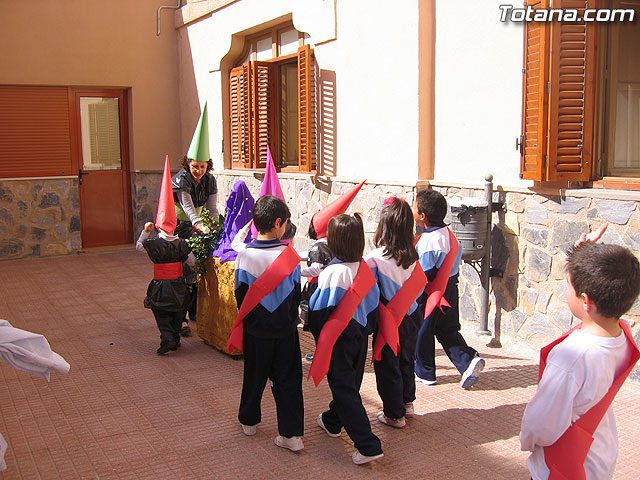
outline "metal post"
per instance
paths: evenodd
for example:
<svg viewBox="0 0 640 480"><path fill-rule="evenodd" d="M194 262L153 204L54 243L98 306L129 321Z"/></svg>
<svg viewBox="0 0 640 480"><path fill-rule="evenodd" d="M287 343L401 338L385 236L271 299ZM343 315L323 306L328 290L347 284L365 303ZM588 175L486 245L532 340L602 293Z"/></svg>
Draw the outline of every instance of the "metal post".
<svg viewBox="0 0 640 480"><path fill-rule="evenodd" d="M481 294L480 317L480 326L478 332L479 334L490 335L491 333L488 329L489 296L490 286L490 270L491 248L492 205L493 183L493 174L486 174L485 181L484 195L488 210L487 219L487 235L485 243L485 252L481 260Z"/></svg>

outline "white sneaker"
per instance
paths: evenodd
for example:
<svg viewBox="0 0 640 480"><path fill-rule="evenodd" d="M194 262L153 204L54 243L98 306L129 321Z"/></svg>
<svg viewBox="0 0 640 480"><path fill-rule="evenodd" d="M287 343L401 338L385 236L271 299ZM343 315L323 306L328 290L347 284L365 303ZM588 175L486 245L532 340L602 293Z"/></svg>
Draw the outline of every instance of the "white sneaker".
<svg viewBox="0 0 640 480"><path fill-rule="evenodd" d="M405 410L405 418L409 418L414 416L415 414L415 412L413 402L409 402L404 404Z"/></svg>
<svg viewBox="0 0 640 480"><path fill-rule="evenodd" d="M406 422L405 417L403 417L396 419L391 418L386 416L383 411L379 411L377 415L379 422L392 427L397 428L403 428L406 426Z"/></svg>
<svg viewBox="0 0 640 480"><path fill-rule="evenodd" d="M336 438L340 436L340 433L333 433L329 431L323 423L322 415L321 413L318 417L317 422L320 427L321 428L326 432L329 437Z"/></svg>
<svg viewBox="0 0 640 480"><path fill-rule="evenodd" d="M251 426L241 424L242 429L244 434L248 436L252 436L256 434L257 430L255 425Z"/></svg>
<svg viewBox="0 0 640 480"><path fill-rule="evenodd" d="M366 456L362 454L358 451L357 451L352 455L352 459L354 463L358 465L362 465L379 459L383 457L385 455L382 453L371 456Z"/></svg>
<svg viewBox="0 0 640 480"><path fill-rule="evenodd" d="M485 365L485 360L479 357L475 357L470 363L466 370L462 375L460 384L463 389L469 389L475 385L478 381L480 372L484 369Z"/></svg>
<svg viewBox="0 0 640 480"><path fill-rule="evenodd" d="M290 438L278 435L275 439L275 444L280 447L288 449L294 452L304 449L304 445L301 437L297 436L290 437Z"/></svg>
<svg viewBox="0 0 640 480"><path fill-rule="evenodd" d="M427 380L420 377L416 374L415 376L416 382L431 386L436 384L438 382L435 380Z"/></svg>

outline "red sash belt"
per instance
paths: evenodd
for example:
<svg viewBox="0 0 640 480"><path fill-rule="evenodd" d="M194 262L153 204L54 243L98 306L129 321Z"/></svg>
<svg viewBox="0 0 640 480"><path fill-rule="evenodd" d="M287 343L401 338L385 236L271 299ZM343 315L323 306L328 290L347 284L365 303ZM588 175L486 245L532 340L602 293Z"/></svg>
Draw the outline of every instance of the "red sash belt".
<svg viewBox="0 0 640 480"><path fill-rule="evenodd" d="M459 245L455 236L447 226L449 237L450 249L446 256L433 281L429 282L425 290L427 294L427 300L425 305L424 320L430 315L437 305L443 312L443 307L449 307L451 306L443 296L446 289L453 265L459 249Z"/></svg>
<svg viewBox="0 0 640 480"><path fill-rule="evenodd" d="M377 361L381 360L381 353L385 344L389 345L395 355L397 356L400 342L399 339L398 329L411 305L416 298L425 287L427 279L419 262L416 262L413 272L400 289L386 305L379 303L379 327L373 351L373 360Z"/></svg>
<svg viewBox="0 0 640 480"><path fill-rule="evenodd" d="M593 435L620 388L640 357L640 353L629 328L623 320L618 322L624 332L628 341L632 348L632 353L629 362L625 368L614 380L610 388L603 398L568 428L565 432L553 445L544 447L545 462L550 471L549 480L585 480L584 464L593 440ZM539 380L542 376L546 363L547 357L552 348L561 342L572 332L582 326L580 324L542 349L540 361Z"/></svg>
<svg viewBox="0 0 640 480"><path fill-rule="evenodd" d="M373 273L364 260L361 260L358 270L353 282L322 328L317 342L316 349L308 378L313 378L317 387L329 369L333 348L338 338L346 328L352 318L358 306L362 300L376 283Z"/></svg>
<svg viewBox="0 0 640 480"><path fill-rule="evenodd" d="M244 327L243 320L260 302L263 298L270 294L285 278L289 276L300 262L300 257L291 245L289 244L279 255L274 261L253 283L249 288L244 298L237 315L228 340L227 347L228 351L232 352L234 346L241 352L243 349L243 331Z"/></svg>
<svg viewBox="0 0 640 480"><path fill-rule="evenodd" d="M175 262L173 263L154 263L154 279L159 280L170 280L180 278L183 274L183 268L181 262Z"/></svg>

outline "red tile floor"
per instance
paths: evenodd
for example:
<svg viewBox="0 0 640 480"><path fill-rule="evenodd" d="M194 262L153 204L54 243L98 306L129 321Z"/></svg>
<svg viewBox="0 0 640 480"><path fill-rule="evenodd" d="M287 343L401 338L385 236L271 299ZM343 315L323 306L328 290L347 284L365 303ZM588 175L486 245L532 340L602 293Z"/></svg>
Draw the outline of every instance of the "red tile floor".
<svg viewBox="0 0 640 480"><path fill-rule="evenodd" d="M459 376L440 350L438 357L438 385L417 387L416 414L401 431L380 424L374 415L381 409L372 369L368 364L361 394L375 433L381 438L386 457L363 467L351 463L352 444L345 432L338 438L329 438L316 424L316 416L325 408L331 396L325 379L317 389L306 378L310 364L304 360L305 449L297 454L274 446L276 427L274 403L270 393L265 391L262 422L253 438L243 435L236 419L241 385L242 361L233 359L207 345L195 335L183 339L183 348L162 357L155 355L159 336L151 313L141 305L152 270L146 255L131 248L58 257L0 261L0 316L20 328L44 334L53 348L72 365L69 374L52 373L50 383L0 363L0 430L9 444L5 458L8 466L0 479L98 479L353 478L506 479L529 478L518 440L521 415L536 386L537 361L527 348L487 348L488 337L465 336L488 362L478 385L468 392L459 388ZM635 451L640 440L640 426L635 417L640 400L640 385L626 384L615 401L621 451L615 479L639 479L640 472ZM313 350L312 337L301 331L303 353Z"/></svg>

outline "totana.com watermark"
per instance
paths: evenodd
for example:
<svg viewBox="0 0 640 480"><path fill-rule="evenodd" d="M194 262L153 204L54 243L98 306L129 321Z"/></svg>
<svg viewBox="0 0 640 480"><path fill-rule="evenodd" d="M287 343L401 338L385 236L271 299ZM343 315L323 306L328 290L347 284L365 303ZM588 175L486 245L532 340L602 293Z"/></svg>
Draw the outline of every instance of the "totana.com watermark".
<svg viewBox="0 0 640 480"><path fill-rule="evenodd" d="M549 22L553 21L570 22L633 22L635 18L635 10L631 8L629 9L584 9L582 14L578 9L562 8L541 8L535 9L528 5L526 8L517 8L512 5L499 5L501 22Z"/></svg>

